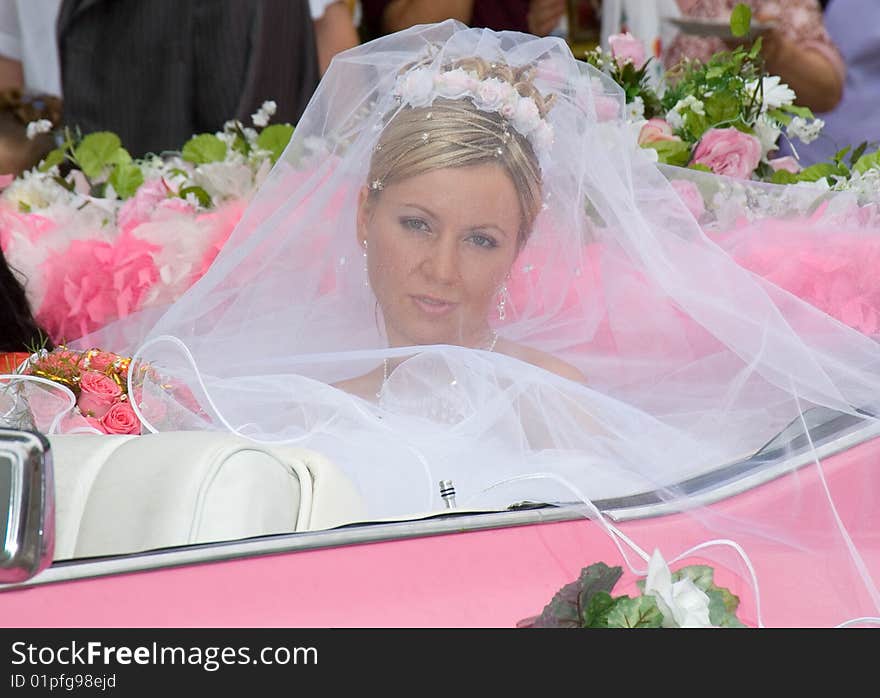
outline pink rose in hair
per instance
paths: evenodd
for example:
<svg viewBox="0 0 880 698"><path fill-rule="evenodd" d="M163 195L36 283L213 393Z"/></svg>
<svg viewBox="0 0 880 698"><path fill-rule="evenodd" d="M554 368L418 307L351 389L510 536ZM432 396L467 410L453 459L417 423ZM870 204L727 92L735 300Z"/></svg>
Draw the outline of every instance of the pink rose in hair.
<svg viewBox="0 0 880 698"><path fill-rule="evenodd" d="M802 170L797 160L791 156L785 156L783 157L775 158L768 161L770 166L774 171L783 170L796 174Z"/></svg>
<svg viewBox="0 0 880 698"><path fill-rule="evenodd" d="M695 219L699 220L705 212L705 206L703 198L697 186L692 181L676 179L671 181L671 185Z"/></svg>
<svg viewBox="0 0 880 698"><path fill-rule="evenodd" d="M638 138L639 145L643 145L655 142L664 141L681 141L679 137L673 134L671 126L662 118L651 118L641 128Z"/></svg>
<svg viewBox="0 0 880 698"><path fill-rule="evenodd" d="M743 179L749 178L759 164L761 153L761 142L754 136L731 127L720 129L710 129L702 137L693 154L691 164L702 164L708 167L716 174Z"/></svg>
<svg viewBox="0 0 880 698"><path fill-rule="evenodd" d="M82 414L100 419L106 414L122 393L120 386L109 377L99 372L90 370L82 373L79 384L80 392L77 404Z"/></svg>
<svg viewBox="0 0 880 698"><path fill-rule="evenodd" d="M141 424L130 404L126 401L114 403L100 421L107 434L141 434Z"/></svg>
<svg viewBox="0 0 880 698"><path fill-rule="evenodd" d="M628 62L632 63L636 69L640 68L646 63L646 58L644 45L641 40L628 32L624 33L611 35L608 40L610 49L612 56L621 67Z"/></svg>

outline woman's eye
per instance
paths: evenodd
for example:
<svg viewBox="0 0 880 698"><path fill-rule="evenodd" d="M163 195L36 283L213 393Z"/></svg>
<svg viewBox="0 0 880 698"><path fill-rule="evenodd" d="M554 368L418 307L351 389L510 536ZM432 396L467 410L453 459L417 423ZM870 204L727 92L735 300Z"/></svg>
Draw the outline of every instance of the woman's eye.
<svg viewBox="0 0 880 698"><path fill-rule="evenodd" d="M419 218L408 218L401 218L400 221L404 227L417 232L429 232L430 228L427 223L427 222Z"/></svg>
<svg viewBox="0 0 880 698"><path fill-rule="evenodd" d="M487 248L492 248L497 247L497 241L490 236L483 234L477 233L469 237L469 239L472 243L480 247Z"/></svg>

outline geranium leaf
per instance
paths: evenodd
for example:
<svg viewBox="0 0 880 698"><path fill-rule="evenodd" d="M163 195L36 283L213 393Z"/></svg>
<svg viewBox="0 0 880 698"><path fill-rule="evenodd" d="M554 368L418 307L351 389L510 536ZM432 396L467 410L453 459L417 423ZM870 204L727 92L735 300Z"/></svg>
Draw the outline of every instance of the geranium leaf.
<svg viewBox="0 0 880 698"><path fill-rule="evenodd" d="M657 151L659 162L666 164L680 166L685 166L688 162L690 158L690 148L689 144L683 141L655 141L642 145L644 147L653 149Z"/></svg>
<svg viewBox="0 0 880 698"><path fill-rule="evenodd" d="M622 575L622 567L610 567L599 561L582 570L579 579L561 588L543 610L533 626L537 628L564 627L582 627L585 612L593 596L601 590L609 594Z"/></svg>
<svg viewBox="0 0 880 698"><path fill-rule="evenodd" d="M662 628L663 617L653 597L649 596L640 596L633 598L623 596L618 598L607 616L607 627L618 628Z"/></svg>
<svg viewBox="0 0 880 698"><path fill-rule="evenodd" d="M115 133L105 131L92 133L84 137L74 151L74 157L85 175L90 179L99 175L104 168L116 154L121 147L121 141Z"/></svg>
<svg viewBox="0 0 880 698"><path fill-rule="evenodd" d="M203 164L221 161L225 159L227 152L227 147L225 143L216 136L212 134L201 134L192 137L183 147L181 153L184 160L197 164Z"/></svg>
<svg viewBox="0 0 880 698"><path fill-rule="evenodd" d="M198 199L200 205L205 208L210 208L212 204L212 199L205 189L199 186L191 186L180 189L178 196L184 199L191 193Z"/></svg>
<svg viewBox="0 0 880 698"><path fill-rule="evenodd" d="M259 134L256 141L258 147L271 153L272 162L275 163L281 155L288 144L295 128L289 124L274 124L263 129Z"/></svg>
<svg viewBox="0 0 880 698"><path fill-rule="evenodd" d="M712 625L719 627L747 627L736 617L735 612L739 604L739 599L728 590L714 586L706 591L709 601L709 618Z"/></svg>
<svg viewBox="0 0 880 698"><path fill-rule="evenodd" d="M56 148L48 153L44 159L43 159L38 168L40 172L46 172L51 168L62 163L65 158L65 152L60 148Z"/></svg>
<svg viewBox="0 0 880 698"><path fill-rule="evenodd" d="M116 165L111 173L108 181L122 200L129 198L135 194L137 190L144 182L144 177L140 168L130 162Z"/></svg>
<svg viewBox="0 0 880 698"><path fill-rule="evenodd" d="M743 3L739 3L732 9L730 20L730 29L733 36L738 37L746 36L749 32L752 13L750 7Z"/></svg>
<svg viewBox="0 0 880 698"><path fill-rule="evenodd" d="M607 617L611 610L616 604L617 600L605 591L597 591L591 598L584 612L582 620L582 627L587 628L593 628L608 627L607 622Z"/></svg>
<svg viewBox="0 0 880 698"><path fill-rule="evenodd" d="M690 579L698 589L705 591L713 586L713 572L712 568L706 565L688 565L672 573L671 577L673 582L681 581L683 579Z"/></svg>

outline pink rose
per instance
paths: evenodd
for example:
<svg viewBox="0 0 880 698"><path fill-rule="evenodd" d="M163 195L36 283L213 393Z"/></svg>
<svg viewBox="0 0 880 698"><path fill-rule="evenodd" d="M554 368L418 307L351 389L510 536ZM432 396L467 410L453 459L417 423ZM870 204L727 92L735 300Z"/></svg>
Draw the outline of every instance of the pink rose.
<svg viewBox="0 0 880 698"><path fill-rule="evenodd" d="M692 182L688 180L681 180L677 179L671 181L671 185L695 219L699 220L705 212L705 206L703 198L697 186Z"/></svg>
<svg viewBox="0 0 880 698"><path fill-rule="evenodd" d="M770 166L774 171L785 170L794 174L800 172L801 168L797 160L791 156L785 156L783 157L775 158L768 161Z"/></svg>
<svg viewBox="0 0 880 698"><path fill-rule="evenodd" d="M651 118L641 128L638 138L639 145L662 141L680 141L681 139L673 134L671 126L662 118Z"/></svg>
<svg viewBox="0 0 880 698"><path fill-rule="evenodd" d="M106 414L122 392L121 387L109 377L99 372L90 370L85 372L81 375L79 384L81 393L76 404L84 415L100 419Z"/></svg>
<svg viewBox="0 0 880 698"><path fill-rule="evenodd" d="M625 33L611 35L608 40L610 49L612 56L621 68L626 62L631 62L637 70L646 63L645 49L641 40L627 32Z"/></svg>
<svg viewBox="0 0 880 698"><path fill-rule="evenodd" d="M126 401L114 403L100 421L107 434L141 434L141 424L130 404Z"/></svg>
<svg viewBox="0 0 880 698"><path fill-rule="evenodd" d="M759 164L761 153L761 142L754 136L731 127L720 129L710 129L702 137L693 154L692 163L706 165L716 174L744 179L749 178Z"/></svg>
<svg viewBox="0 0 880 698"><path fill-rule="evenodd" d="M89 368L92 370L104 373L119 357L111 352L95 351L89 358Z"/></svg>

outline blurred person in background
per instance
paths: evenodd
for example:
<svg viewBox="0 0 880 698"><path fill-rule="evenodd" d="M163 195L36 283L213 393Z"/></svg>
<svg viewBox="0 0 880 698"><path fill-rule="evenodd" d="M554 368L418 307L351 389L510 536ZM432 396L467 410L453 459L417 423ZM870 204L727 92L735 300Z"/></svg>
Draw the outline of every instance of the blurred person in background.
<svg viewBox="0 0 880 698"><path fill-rule="evenodd" d="M842 53L846 66L846 78L841 102L832 110L819 113L825 124L817 140L807 145L797 144L797 151L801 164L805 166L830 159L838 151L848 146L854 148L867 141L869 151L880 146L880 3L875 0L829 0L825 5L824 21L829 34Z"/></svg>
<svg viewBox="0 0 880 698"><path fill-rule="evenodd" d="M28 132L28 124L33 121L48 121L53 129L61 121L61 84L55 33L55 24L61 0L1 0L0 5L0 174L18 175L36 165L55 146L52 137L47 133Z"/></svg>
<svg viewBox="0 0 880 698"><path fill-rule="evenodd" d="M767 72L779 76L797 95L797 103L818 112L833 110L841 100L846 70L844 60L827 30L823 21L822 8L818 0L788 0L781 2L770 0L676 0L682 17L698 19L727 20L733 8L742 1L752 9L752 24L767 23L771 26L761 33L763 55ZM732 48L736 42L726 42L716 36L699 36L681 33L664 50L664 64L668 70L685 58L708 60L714 53ZM864 22L861 10L859 15L852 15L848 21L856 23ZM870 5L876 6L876 2L860 2L860 8Z"/></svg>
<svg viewBox="0 0 880 698"><path fill-rule="evenodd" d="M314 23L320 75L324 74L333 56L342 51L353 47L359 44L360 40L357 28L357 16L359 8L356 2L348 0L309 0L310 10Z"/></svg>
<svg viewBox="0 0 880 698"><path fill-rule="evenodd" d="M111 0L62 0L58 15L57 30L65 124L79 127L83 133L105 130L116 132L133 157L180 148L194 133L219 131L227 120L237 118L247 125L264 100L276 101L275 123L297 122L316 87L320 74L315 25L308 3L285 0L238 1L234 0L159 0L118 2Z"/></svg>
<svg viewBox="0 0 880 698"><path fill-rule="evenodd" d="M539 36L549 35L559 26L566 13L566 0L361 0L363 16L362 29L365 40L402 30L414 25L438 22L452 18L474 27L483 27L497 30L511 30L529 33Z"/></svg>

